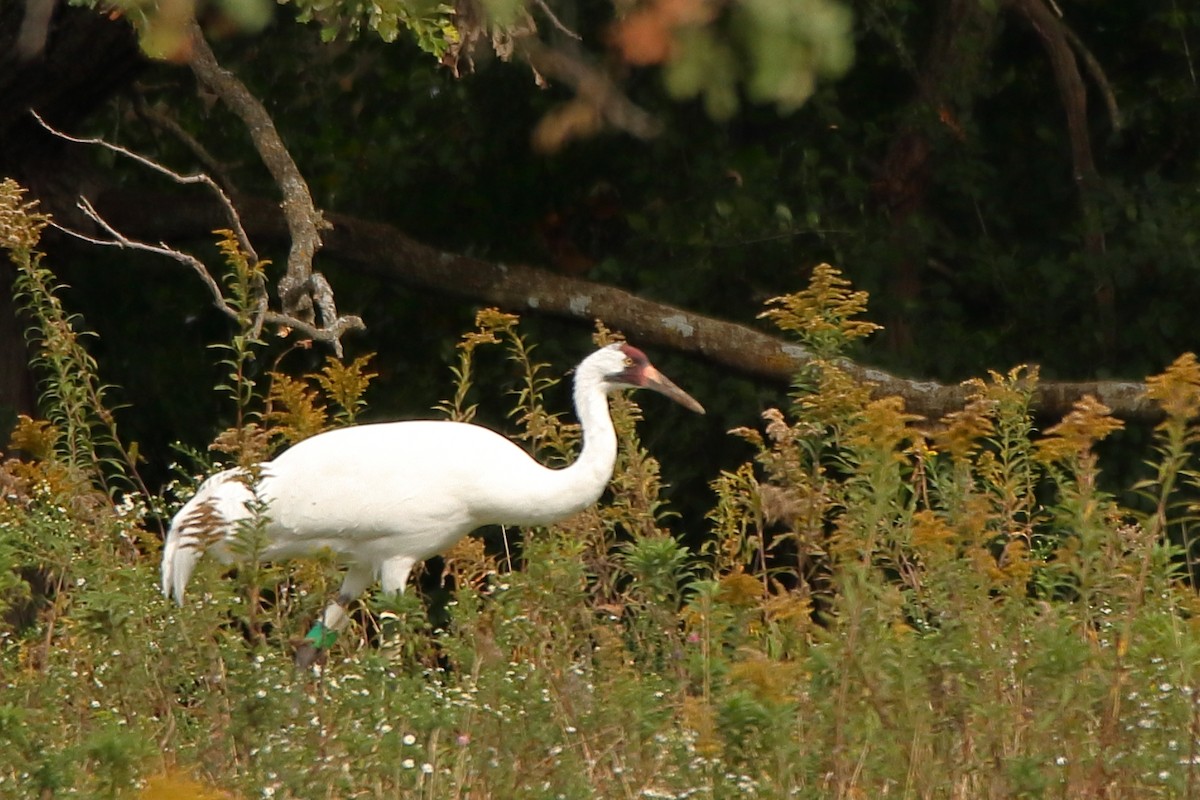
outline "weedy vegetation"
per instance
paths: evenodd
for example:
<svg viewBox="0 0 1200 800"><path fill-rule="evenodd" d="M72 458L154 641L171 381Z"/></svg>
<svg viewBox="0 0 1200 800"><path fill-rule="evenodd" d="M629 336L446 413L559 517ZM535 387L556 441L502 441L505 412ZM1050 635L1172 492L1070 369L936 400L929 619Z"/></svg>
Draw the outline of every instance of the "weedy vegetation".
<svg viewBox="0 0 1200 800"><path fill-rule="evenodd" d="M122 445L97 373L35 247L44 219L11 182L0 185L0 240L15 267L43 385L44 419L19 421L0 472L0 794L6 797L273 798L850 798L1183 797L1200 795L1200 635L1193 555L1200 493L1200 362L1186 354L1147 384L1162 413L1141 479L1121 501L1104 489L1096 445L1123 426L1097 401L1088 399L1041 432L1029 410L1038 374L1024 367L969 382L970 403L940 421L918 420L896 398L876 398L838 365L844 349L875 327L860 319L867 300L830 267L818 267L808 288L772 302L764 315L814 353L783 406L733 433L746 441L748 461L712 480L714 502L704 530L673 531L657 463L637 439L638 407L627 397L613 401L622 454L610 492L600 504L555 527L468 538L446 555L441 592L363 602L322 670L297 672L290 648L338 585L331 561L255 564L262 522L243 532L250 565L230 574L205 561L180 609L158 595L159 530L148 521L167 517L189 489L171 486L165 499L148 497L136 479L137 451ZM246 464L326 427L354 422L372 375L365 359L295 378L274 369L266 386L254 385L245 366L264 352L253 324L256 280L229 236L222 239L231 283L247 314L224 353L238 426L218 436L209 458ZM460 345L446 417L470 420L475 359L504 352L520 377L511 415L513 431L545 464L566 464L579 445L579 430L543 403L553 380L512 316L485 310Z"/></svg>

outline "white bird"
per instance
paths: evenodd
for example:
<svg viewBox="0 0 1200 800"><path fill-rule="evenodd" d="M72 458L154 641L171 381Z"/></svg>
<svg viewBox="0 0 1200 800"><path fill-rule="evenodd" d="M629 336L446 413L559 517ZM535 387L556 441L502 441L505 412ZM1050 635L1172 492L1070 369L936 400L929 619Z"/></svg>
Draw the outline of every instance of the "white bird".
<svg viewBox="0 0 1200 800"><path fill-rule="evenodd" d="M199 558L207 549L226 564L237 560L236 547L230 547L253 514L256 493L265 528L264 561L333 552L349 566L336 600L329 604L295 656L305 666L348 624L345 608L378 578L385 593L402 593L414 564L444 551L473 530L491 524L534 526L552 524L597 502L613 474L618 442L609 412L608 395L624 388L650 388L701 414L704 407L657 370L640 350L623 342L600 348L577 365L573 396L584 440L580 454L572 464L562 469L545 468L514 442L482 426L450 421L421 420L360 425L327 431L299 443L262 466L256 487L242 469L225 470L208 478L174 518L164 544L161 569L162 591L182 605L185 588Z"/></svg>

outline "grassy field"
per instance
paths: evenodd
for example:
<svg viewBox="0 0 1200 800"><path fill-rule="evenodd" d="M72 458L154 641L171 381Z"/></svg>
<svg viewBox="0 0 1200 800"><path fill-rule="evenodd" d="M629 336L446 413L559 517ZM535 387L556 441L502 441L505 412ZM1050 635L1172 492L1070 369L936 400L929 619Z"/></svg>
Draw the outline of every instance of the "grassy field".
<svg viewBox="0 0 1200 800"><path fill-rule="evenodd" d="M47 380L47 419L18 425L0 480L0 796L175 798L837 798L1200 797L1200 633L1189 557L1197 484L1193 449L1200 436L1200 364L1186 355L1148 385L1164 413L1132 509L1102 491L1095 444L1121 427L1097 402L1085 402L1056 426L1036 432L1028 408L1037 375L1023 369L973 382L971 404L937 424L912 419L895 399L874 399L836 367L835 355L871 327L856 320L866 301L831 270L819 270L810 288L773 305L768 315L818 354L785 406L742 431L751 460L714 480L708 530L687 532L690 550L669 532L656 463L636 437L637 407L624 398L614 404L623 450L611 491L599 505L555 527L467 539L447 555L442 590L364 601L323 667L297 672L291 649L339 582L336 566L326 561L246 565L232 573L204 561L181 608L158 595L159 518L187 494L185 481L161 500L141 494L104 407L103 391L27 235L30 211L10 195L0 232L21 273ZM229 351L231 399L243 412L243 426L221 437L222 458L248 460L274 444L353 418L369 376L364 367L331 367L314 379L279 378L266 404L245 386L239 368L253 343L234 343ZM570 456L578 433L540 404L546 379L508 316L488 313L464 342L448 416L465 417L475 348L503 346L526 377L514 417L527 441L550 463Z"/></svg>

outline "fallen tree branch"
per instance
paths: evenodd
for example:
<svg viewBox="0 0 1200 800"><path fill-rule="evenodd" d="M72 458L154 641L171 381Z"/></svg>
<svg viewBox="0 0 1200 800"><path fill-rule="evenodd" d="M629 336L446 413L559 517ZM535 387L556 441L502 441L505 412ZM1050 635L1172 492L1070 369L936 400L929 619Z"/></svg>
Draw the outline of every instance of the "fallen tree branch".
<svg viewBox="0 0 1200 800"><path fill-rule="evenodd" d="M619 288L517 264L496 263L437 249L415 240L392 226L337 214L326 215L333 227L325 236L325 253L382 279L521 312L548 314L577 320L589 326L597 318L627 334L633 341L690 354L748 376L786 385L811 355L803 347L752 327L721 320L637 296ZM1039 412L1049 417L1061 417L1084 395L1093 395L1124 419L1157 419L1157 411L1144 397L1145 385L1137 382L1099 381L1091 382L1047 382L1040 385L1034 399ZM908 379L885 371L846 360L841 363L855 378L875 384L877 396L896 395L904 398L908 409L932 420L965 406L969 391L962 385ZM163 208L163 204L124 190L105 194L102 199L109 217L151 236L204 235L204 210L193 207L171 216L145 214L146 207ZM281 240L289 234L276 206L268 201L243 198L240 207L244 222L256 237Z"/></svg>
<svg viewBox="0 0 1200 800"><path fill-rule="evenodd" d="M812 356L803 346L752 328L643 298L619 288L517 264L500 264L438 250L418 242L389 226L331 214L334 229L328 237L329 254L358 264L367 272L420 287L455 294L513 310L551 314L590 323L597 318L629 335L633 340L692 354L742 373L787 383ZM1145 385L1136 382L1100 381L1042 384L1034 397L1038 411L1053 417L1064 416L1083 395L1093 395L1119 415L1130 418L1152 418L1158 413L1144 397ZM964 406L968 399L968 387L905 378L844 359L840 364L857 379L874 384L876 396L903 396L909 410L933 420Z"/></svg>

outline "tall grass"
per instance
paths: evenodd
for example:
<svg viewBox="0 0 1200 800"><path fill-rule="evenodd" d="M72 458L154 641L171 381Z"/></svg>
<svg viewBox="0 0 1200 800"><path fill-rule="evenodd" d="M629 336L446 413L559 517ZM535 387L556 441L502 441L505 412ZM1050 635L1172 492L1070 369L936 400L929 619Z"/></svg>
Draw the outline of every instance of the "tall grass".
<svg viewBox="0 0 1200 800"><path fill-rule="evenodd" d="M257 570L253 590L205 561L182 609L157 594L157 539L140 528L141 499L118 501L67 476L73 463L108 463L53 444L63 435L52 406L48 423L25 422L13 442L27 456L0 466L0 605L0 794L13 797L580 798L788 797L839 798L1185 797L1200 794L1200 640L1186 548L1194 533L1200 365L1186 355L1148 384L1163 412L1135 510L1105 492L1094 446L1121 425L1091 399L1040 434L1029 411L1037 373L1021 369L971 382L971 403L940 421L917 420L894 398L874 398L837 366L846 345L872 328L858 318L866 302L833 269L821 267L809 288L771 305L770 317L818 353L785 405L735 433L748 442L748 462L713 480L714 505L702 546L691 551L672 535L658 464L636 439L638 408L626 397L613 402L623 453L611 491L599 505L547 530L507 531L501 547L470 537L446 555L446 603L376 597L360 605L323 671L295 671L290 648L337 582L334 566L320 559ZM564 463L578 445L578 432L543 400L552 380L511 317L488 311L464 340L445 414L469 419L473 361L501 347L519 376L513 401L515 433L548 463ZM246 356L234 349L232 394L268 448L354 417L369 377L364 365L330 365L321 376L273 378L273 388L243 393L235 370ZM33 251L18 194L0 214L9 252Z"/></svg>

